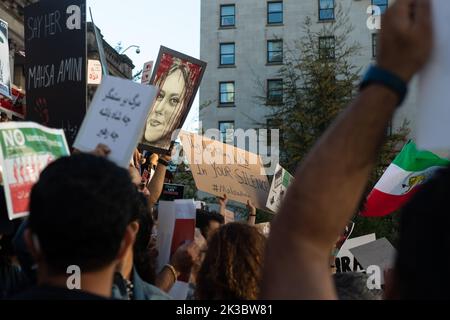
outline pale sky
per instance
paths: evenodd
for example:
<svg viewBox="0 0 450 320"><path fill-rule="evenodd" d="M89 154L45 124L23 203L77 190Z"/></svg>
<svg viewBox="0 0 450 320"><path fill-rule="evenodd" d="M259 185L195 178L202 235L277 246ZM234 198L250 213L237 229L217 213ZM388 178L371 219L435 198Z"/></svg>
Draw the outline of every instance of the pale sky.
<svg viewBox="0 0 450 320"><path fill-rule="evenodd" d="M136 48L129 49L126 53L131 59L135 65L134 74L142 69L144 63L151 60L156 61L160 46L163 45L199 59L200 45L200 0L87 0L87 7L91 7L94 20L96 24L100 29L105 39L113 48L121 41L124 49L131 45L139 45L142 53L136 54ZM198 96L185 125L186 130L195 125L195 121L198 117ZM90 21L89 9L86 20Z"/></svg>

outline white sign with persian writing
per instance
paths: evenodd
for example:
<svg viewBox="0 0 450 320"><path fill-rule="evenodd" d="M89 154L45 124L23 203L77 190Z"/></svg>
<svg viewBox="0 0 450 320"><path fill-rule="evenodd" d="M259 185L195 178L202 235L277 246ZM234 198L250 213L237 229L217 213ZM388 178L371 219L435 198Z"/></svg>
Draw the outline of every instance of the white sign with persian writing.
<svg viewBox="0 0 450 320"><path fill-rule="evenodd" d="M103 144L108 146L112 150L108 158L121 167L128 168L130 160L144 129L146 118L153 104L158 92L157 87L141 85L129 80L109 76L105 76L95 95L75 142L74 147L81 151L86 152L94 150L98 144Z"/></svg>
<svg viewBox="0 0 450 320"><path fill-rule="evenodd" d="M227 144L188 132L180 132L180 137L187 160L189 163L197 188L202 191L221 197L226 194L229 199L245 204L249 200L259 209L265 210L270 187L262 162L259 156L254 154Z"/></svg>

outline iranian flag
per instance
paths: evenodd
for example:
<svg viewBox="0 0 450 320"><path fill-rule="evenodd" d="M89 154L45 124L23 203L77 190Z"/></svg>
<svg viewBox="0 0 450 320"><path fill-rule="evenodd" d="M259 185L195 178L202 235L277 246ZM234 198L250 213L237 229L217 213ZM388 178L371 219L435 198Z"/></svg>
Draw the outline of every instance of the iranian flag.
<svg viewBox="0 0 450 320"><path fill-rule="evenodd" d="M380 217L388 215L401 208L417 191L420 186L438 169L449 165L450 161L442 158L428 151L418 151L413 141L410 141L405 145L400 154L399 153L393 162L387 169L379 181L369 195L366 202L364 211L360 215L367 217Z"/></svg>

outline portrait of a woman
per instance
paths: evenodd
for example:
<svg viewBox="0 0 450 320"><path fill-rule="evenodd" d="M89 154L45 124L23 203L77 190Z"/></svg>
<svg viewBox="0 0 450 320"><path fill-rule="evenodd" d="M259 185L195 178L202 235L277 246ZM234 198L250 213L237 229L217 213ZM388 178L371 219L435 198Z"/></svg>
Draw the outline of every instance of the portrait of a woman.
<svg viewBox="0 0 450 320"><path fill-rule="evenodd" d="M160 91L156 101L147 119L142 144L149 147L165 150L169 150L173 138L172 133L176 130L181 128L189 112L206 66L202 61L192 62L194 59L187 56L183 58L176 56L182 54L163 52L167 50L163 48L159 60L152 84L158 87Z"/></svg>

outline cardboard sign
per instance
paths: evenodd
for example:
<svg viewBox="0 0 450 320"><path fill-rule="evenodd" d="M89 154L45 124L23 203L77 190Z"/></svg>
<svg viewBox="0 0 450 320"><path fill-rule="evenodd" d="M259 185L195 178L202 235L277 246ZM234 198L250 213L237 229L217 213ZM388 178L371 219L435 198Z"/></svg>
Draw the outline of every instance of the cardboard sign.
<svg viewBox="0 0 450 320"><path fill-rule="evenodd" d="M183 199L184 193L184 185L172 184L167 184L167 183L163 185L163 188L162 193L160 199L160 200L167 201L172 201L180 199Z"/></svg>
<svg viewBox="0 0 450 320"><path fill-rule="evenodd" d="M450 82L450 17L450 1L446 0L432 0L433 28L434 35L432 55L427 65L419 75L419 91L417 95L418 103L417 142L418 148L436 152L450 150L450 142L448 138L450 134L450 128L448 124L450 121L450 110L448 107L448 101L450 101L450 91L447 86Z"/></svg>
<svg viewBox="0 0 450 320"><path fill-rule="evenodd" d="M144 64L141 80L141 83L144 84L149 85L151 82L151 75L153 67L154 62L153 61L149 61Z"/></svg>
<svg viewBox="0 0 450 320"><path fill-rule="evenodd" d="M204 62L165 47L161 47L158 58L150 83L158 87L160 90L157 100L147 118L146 125L141 142L141 148L160 154L169 154L172 141L175 141L177 137L172 135L176 130L182 128L193 103L201 81L206 68L206 63Z"/></svg>
<svg viewBox="0 0 450 320"><path fill-rule="evenodd" d="M96 60L89 60L88 63L88 84L94 85L98 85L101 84L102 80L102 66L100 61Z"/></svg>
<svg viewBox="0 0 450 320"><path fill-rule="evenodd" d="M278 212L279 208L288 188L295 178L287 171L278 164L276 168L271 187L267 201L266 207L274 213Z"/></svg>
<svg viewBox="0 0 450 320"><path fill-rule="evenodd" d="M0 19L0 94L8 98L11 98L11 80L10 59L9 42L8 23Z"/></svg>
<svg viewBox="0 0 450 320"><path fill-rule="evenodd" d="M27 120L39 123L48 127L64 129L68 143L72 145L75 139L86 112L87 96L86 25L86 0L43 0L25 7L25 20L26 74Z"/></svg>
<svg viewBox="0 0 450 320"><path fill-rule="evenodd" d="M73 146L81 151L88 152L95 149L99 142L106 145L112 150L108 158L121 167L128 168L130 159L135 149L144 126L146 116L157 94L157 89L152 86L146 86L124 79L109 76L105 76L101 85L97 90L91 105Z"/></svg>
<svg viewBox="0 0 450 320"><path fill-rule="evenodd" d="M363 268L354 257L353 255L349 250L356 247L369 243L376 241L376 234L370 234L364 236L348 239L342 246L335 260L336 269L338 273L343 272L363 272L364 270Z"/></svg>
<svg viewBox="0 0 450 320"><path fill-rule="evenodd" d="M62 130L49 129L34 123L20 122L0 123L0 163L3 170L3 181L9 217L11 220L29 215L28 206L32 187L38 179L40 174L48 164L60 157L70 155L67 143L64 134Z"/></svg>
<svg viewBox="0 0 450 320"><path fill-rule="evenodd" d="M229 199L245 204L250 199L256 207L260 209L265 210L270 187L265 171L260 158L256 155L227 144L191 133L187 132L181 132L180 137L186 157L191 169L197 188L202 191L221 197L226 194Z"/></svg>
<svg viewBox="0 0 450 320"><path fill-rule="evenodd" d="M392 244L385 238L383 238L364 245L349 249L350 251L362 266L365 270L370 266L379 266L381 273L381 283L384 284L384 271L386 271L393 268L395 263L396 251Z"/></svg>

